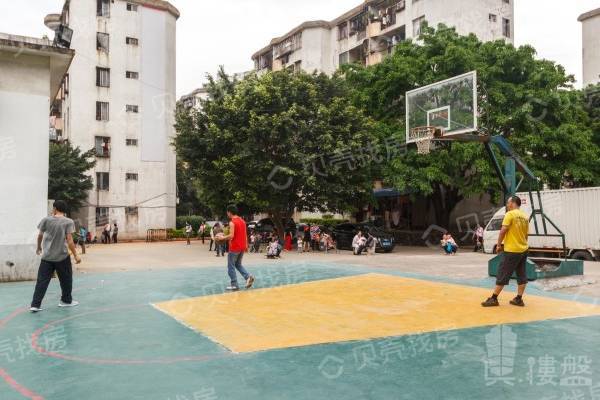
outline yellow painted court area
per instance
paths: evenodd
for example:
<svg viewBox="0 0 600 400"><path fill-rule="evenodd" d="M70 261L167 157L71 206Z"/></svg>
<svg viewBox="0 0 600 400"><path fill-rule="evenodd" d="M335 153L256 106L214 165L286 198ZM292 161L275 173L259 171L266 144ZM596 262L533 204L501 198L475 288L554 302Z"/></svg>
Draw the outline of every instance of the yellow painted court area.
<svg viewBox="0 0 600 400"><path fill-rule="evenodd" d="M491 289L480 288L379 274L367 274L357 276L317 281L278 287L163 302L154 306L186 325L198 331L235 352L249 352L308 345L459 329L507 323L520 323L544 320L600 315L600 306L537 296L525 296L526 307L520 308L508 304L514 293L505 292L500 298L501 307L484 308L479 305L491 293Z"/></svg>

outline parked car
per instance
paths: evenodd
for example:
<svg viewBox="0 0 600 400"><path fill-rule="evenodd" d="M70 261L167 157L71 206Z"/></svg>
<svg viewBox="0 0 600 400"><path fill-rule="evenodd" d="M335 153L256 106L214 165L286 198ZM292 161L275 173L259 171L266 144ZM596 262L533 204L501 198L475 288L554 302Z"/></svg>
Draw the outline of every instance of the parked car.
<svg viewBox="0 0 600 400"><path fill-rule="evenodd" d="M334 226L332 234L334 239L336 240L338 249L343 249L352 250L352 240L359 230L366 236L370 234L378 240L376 251L382 251L387 253L392 252L395 246L395 241L393 235L389 233L369 222L362 223L344 223Z"/></svg>
<svg viewBox="0 0 600 400"><path fill-rule="evenodd" d="M274 222L269 218L265 218L258 221L255 226L255 229L260 232L273 232L275 227ZM282 221L285 230L295 233L296 231L296 223L290 218Z"/></svg>

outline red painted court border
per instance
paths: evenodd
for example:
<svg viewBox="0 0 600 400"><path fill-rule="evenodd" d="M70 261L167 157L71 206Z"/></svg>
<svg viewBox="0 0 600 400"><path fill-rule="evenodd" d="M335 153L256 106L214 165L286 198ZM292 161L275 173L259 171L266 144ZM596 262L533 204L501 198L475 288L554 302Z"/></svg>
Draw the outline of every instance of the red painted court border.
<svg viewBox="0 0 600 400"><path fill-rule="evenodd" d="M44 400L44 398L26 387L20 384L4 369L0 368L0 377L13 389L24 397L33 400ZM5 327L7 323L19 315L25 313L27 310L27 308L19 308L13 312L8 316L0 321L0 330Z"/></svg>
<svg viewBox="0 0 600 400"><path fill-rule="evenodd" d="M0 375L7 384L20 394L25 397L32 400L44 400L44 398L27 388L18 383L15 379L10 376L4 369L0 368Z"/></svg>

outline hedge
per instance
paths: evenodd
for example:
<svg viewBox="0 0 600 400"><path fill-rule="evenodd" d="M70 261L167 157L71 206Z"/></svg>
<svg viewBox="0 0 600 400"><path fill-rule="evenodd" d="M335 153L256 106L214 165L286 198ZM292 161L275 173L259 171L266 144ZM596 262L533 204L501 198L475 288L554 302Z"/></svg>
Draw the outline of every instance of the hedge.
<svg viewBox="0 0 600 400"><path fill-rule="evenodd" d="M330 229L341 223L347 222L349 221L344 219L326 218L305 218L300 220L300 222L305 224L314 225L325 226L325 227Z"/></svg>

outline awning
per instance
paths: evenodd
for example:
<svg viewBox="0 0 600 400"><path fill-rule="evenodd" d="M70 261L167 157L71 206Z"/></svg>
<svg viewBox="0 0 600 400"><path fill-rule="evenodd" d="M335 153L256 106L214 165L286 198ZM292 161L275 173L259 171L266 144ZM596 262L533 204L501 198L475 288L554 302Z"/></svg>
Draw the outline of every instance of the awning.
<svg viewBox="0 0 600 400"><path fill-rule="evenodd" d="M410 190L405 190L401 191L397 189L393 188L382 188L380 189L374 189L373 192L375 197L378 198L383 198L394 197L405 196L409 194L410 194Z"/></svg>

